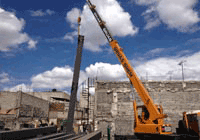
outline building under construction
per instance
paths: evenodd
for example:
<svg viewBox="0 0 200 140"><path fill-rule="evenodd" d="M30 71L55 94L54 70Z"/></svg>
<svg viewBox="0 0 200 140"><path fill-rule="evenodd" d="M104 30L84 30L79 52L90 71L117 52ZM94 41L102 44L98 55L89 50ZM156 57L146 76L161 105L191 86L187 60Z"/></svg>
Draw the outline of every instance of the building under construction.
<svg viewBox="0 0 200 140"><path fill-rule="evenodd" d="M54 90L53 90L49 92L33 92L25 93L20 91L16 92L12 92L6 91L0 92L0 121L4 123L4 128L8 130L18 130L24 128L35 128L41 126L39 125L47 126L51 125L55 125L59 128L57 129L60 130L62 120L66 120L68 114L69 108L69 103L70 97L68 94ZM75 116L75 120L76 119L81 117L81 112L76 111L76 110L80 110L79 103L78 101L76 104Z"/></svg>

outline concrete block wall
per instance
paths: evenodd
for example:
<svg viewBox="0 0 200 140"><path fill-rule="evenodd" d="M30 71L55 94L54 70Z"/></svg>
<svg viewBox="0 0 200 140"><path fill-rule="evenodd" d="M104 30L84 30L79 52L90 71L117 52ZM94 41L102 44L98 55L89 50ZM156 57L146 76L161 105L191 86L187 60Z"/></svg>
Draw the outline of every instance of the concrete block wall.
<svg viewBox="0 0 200 140"><path fill-rule="evenodd" d="M154 102L154 103L159 104L161 104L163 108L165 115L166 113L169 117L165 119L165 122L171 124L172 124L173 130L174 133L175 131L178 126L178 120L182 119L182 112L186 111L196 110L200 110L200 91L194 91L188 92L184 91L180 92L168 92L165 91L161 92L155 92L150 94L155 96L154 97L158 96L157 100L155 97Z"/></svg>
<svg viewBox="0 0 200 140"><path fill-rule="evenodd" d="M168 116L169 117L164 119L166 124L167 123L172 124L172 131L175 132L178 127L178 121L183 118L182 117L182 113L185 111L198 110L200 110L200 83L199 81L185 81L184 83L181 81L154 81L148 81L150 82L145 82L143 83L146 88L149 92L149 94L153 100L155 104L159 104L162 105L164 113L168 115ZM137 102L138 106L143 104L137 94L135 95Z"/></svg>
<svg viewBox="0 0 200 140"><path fill-rule="evenodd" d="M44 118L45 120L48 116L49 105L48 101L35 97L25 93L19 92L0 92L0 103L1 109L9 109L18 107L22 107L13 112L15 113L11 115L0 115L0 119L6 122L6 128L15 129L19 129L19 125L22 123L33 120L32 119L32 118L35 119Z"/></svg>
<svg viewBox="0 0 200 140"><path fill-rule="evenodd" d="M122 82L109 82L97 81L95 87L95 124L97 128L95 129L101 129L103 130L103 134L106 138L107 134L107 130L108 124L110 128L111 126L111 135L118 134L125 134L123 135L129 134L133 134L132 129L133 131L133 108L131 98L131 91L130 87L131 86L126 83Z"/></svg>
<svg viewBox="0 0 200 140"><path fill-rule="evenodd" d="M17 107L17 103L18 93L14 92L9 92L11 94L7 94L9 93L7 92L0 92L0 106L1 110L13 108Z"/></svg>
<svg viewBox="0 0 200 140"><path fill-rule="evenodd" d="M131 86L129 82L125 81L125 82L101 81L97 81L95 87L95 113L96 117L95 117L97 129L99 129L103 126L103 130L109 124L112 128L111 132L119 134L131 134L133 127L133 110L132 97L136 98L138 106L143 104L135 91ZM178 125L178 120L182 119L182 112L186 111L195 110L200 110L200 81L185 81L184 83L181 81L144 81L143 83L145 87L149 92L149 94L153 99L155 104L161 104L163 108L165 115L166 113L169 117L165 119L165 123L173 124L172 125L174 133ZM103 123L104 121L104 125L99 125Z"/></svg>
<svg viewBox="0 0 200 140"><path fill-rule="evenodd" d="M50 119L57 118L67 119L68 115L69 107L69 102L53 99L52 97L62 98L70 100L70 95L66 94L68 93L58 91L52 92L54 91L50 91L48 92L29 92L28 94L32 95L39 98L50 102L51 103L64 104L64 110L60 112L55 110L56 111L51 110L49 113L49 117ZM79 112L75 111L75 118L77 118L81 116ZM76 105L77 108L79 108L79 102L77 102Z"/></svg>
<svg viewBox="0 0 200 140"><path fill-rule="evenodd" d="M20 109L20 113L23 113L24 115L25 110L29 110L27 112L27 115L29 115L28 113L31 113L33 107L33 116L38 117L47 118L48 116L49 106L49 102L40 98L35 97L25 93L22 93L21 98L21 105L25 106L23 107L25 108Z"/></svg>

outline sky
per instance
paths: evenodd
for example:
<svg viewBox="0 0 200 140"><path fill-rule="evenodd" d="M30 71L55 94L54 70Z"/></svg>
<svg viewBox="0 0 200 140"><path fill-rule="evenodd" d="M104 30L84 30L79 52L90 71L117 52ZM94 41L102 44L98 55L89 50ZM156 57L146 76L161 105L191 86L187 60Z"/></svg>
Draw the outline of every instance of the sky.
<svg viewBox="0 0 200 140"><path fill-rule="evenodd" d="M31 1L23 0L18 1L14 0L0 0L0 90L8 90L12 91L23 90L24 92L41 91L47 91L54 88L70 93L77 46L77 18L81 15L81 21L80 32L85 38L83 47L79 86L89 77L96 77L101 80L114 80L119 81L128 80L124 71L117 58L113 52L92 13L89 9L85 0L76 0L70 1L64 0L54 1L50 1L42 3L38 0ZM96 7L96 9L105 22L110 32L123 49L126 56L141 80L182 80L182 65L178 65L181 61L183 64L184 80L200 80L200 39L199 35L200 31L200 4L198 0L100 0L90 0Z"/></svg>

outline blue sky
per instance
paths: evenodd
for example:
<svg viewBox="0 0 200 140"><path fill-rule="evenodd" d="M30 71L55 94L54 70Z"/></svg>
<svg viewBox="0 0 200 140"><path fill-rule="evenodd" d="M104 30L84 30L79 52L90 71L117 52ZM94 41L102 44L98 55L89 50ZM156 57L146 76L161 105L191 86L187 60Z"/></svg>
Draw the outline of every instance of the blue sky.
<svg viewBox="0 0 200 140"><path fill-rule="evenodd" d="M0 86L1 90L19 90L20 86L25 91L42 91L54 88L62 90L70 91L76 52L77 42L77 19L80 14L82 18L81 27L81 34L85 36L85 39L81 66L80 83L87 79L87 77L98 77L105 80L127 80L126 76L115 55L112 51L92 14L88 8L85 1L78 0L70 1L63 0L55 1L50 1L42 3L38 0L32 1L23 0L19 1L11 0L0 0ZM124 48L124 52L137 73L139 77L146 77L147 74L149 80L169 80L170 76L174 80L182 80L181 66L177 65L181 60L187 60L184 64L185 80L200 80L200 67L199 63L200 55L200 39L199 35L200 23L200 18L199 13L200 3L196 0L166 0L104 0L100 1L96 0L91 0L97 7L99 13L106 22L109 29L122 48Z"/></svg>

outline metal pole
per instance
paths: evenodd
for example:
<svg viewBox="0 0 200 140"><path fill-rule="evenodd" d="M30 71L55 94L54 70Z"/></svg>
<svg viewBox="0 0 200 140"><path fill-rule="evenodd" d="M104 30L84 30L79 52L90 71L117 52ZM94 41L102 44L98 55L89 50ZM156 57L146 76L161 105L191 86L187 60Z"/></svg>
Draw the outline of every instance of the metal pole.
<svg viewBox="0 0 200 140"><path fill-rule="evenodd" d="M146 81L148 81L148 72L146 72Z"/></svg>
<svg viewBox="0 0 200 140"><path fill-rule="evenodd" d="M181 61L178 65L181 65L182 67L182 79L183 91L184 89L184 74L183 67L183 63L187 61L185 60Z"/></svg>
<svg viewBox="0 0 200 140"><path fill-rule="evenodd" d="M182 79L184 83L184 74L183 67L183 63L187 61L185 60L182 61L177 65L181 65L182 67Z"/></svg>
<svg viewBox="0 0 200 140"><path fill-rule="evenodd" d="M184 83L184 77L183 66L183 62L182 65L182 79Z"/></svg>

